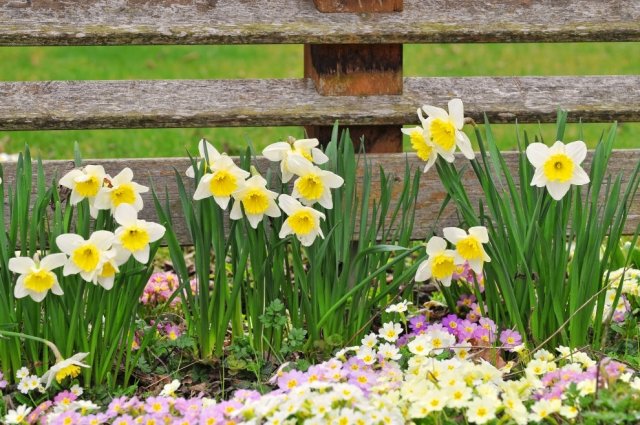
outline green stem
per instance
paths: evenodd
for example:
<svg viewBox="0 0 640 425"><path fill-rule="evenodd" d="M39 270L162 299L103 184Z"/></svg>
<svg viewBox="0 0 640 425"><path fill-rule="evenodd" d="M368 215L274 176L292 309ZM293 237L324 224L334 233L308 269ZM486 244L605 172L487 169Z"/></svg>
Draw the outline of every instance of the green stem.
<svg viewBox="0 0 640 425"><path fill-rule="evenodd" d="M12 336L14 337L28 339L43 343L49 347L52 351L56 358L56 362L64 361L64 359L56 345L52 342L45 339L25 334L24 333L8 331L4 330L0 330L0 336L4 335L5 336Z"/></svg>

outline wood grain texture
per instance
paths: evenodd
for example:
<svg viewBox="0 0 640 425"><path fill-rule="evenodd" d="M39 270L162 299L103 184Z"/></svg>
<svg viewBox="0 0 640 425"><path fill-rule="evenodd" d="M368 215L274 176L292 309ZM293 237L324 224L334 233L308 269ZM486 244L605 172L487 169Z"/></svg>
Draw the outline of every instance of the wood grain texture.
<svg viewBox="0 0 640 425"><path fill-rule="evenodd" d="M398 12L403 10L403 0L313 0L314 3L317 9L322 12L338 13L351 12Z"/></svg>
<svg viewBox="0 0 640 425"><path fill-rule="evenodd" d="M174 168L183 175L190 162L185 158L167 158L163 159L135 159L89 160L84 163L103 165L108 173L114 175L127 165L134 171L135 181L148 186L151 180L163 198L166 187L177 232L181 243L186 244L190 243L182 215L174 172ZM435 222L441 204L445 197L445 193L434 169L422 176L420 189L417 202L417 214L412 236L416 240L425 239L435 231L440 235L442 227L458 225L458 220L451 205L446 209L439 222ZM373 180L371 184L372 194L380 193L379 170L381 165L387 174L392 174L398 177L403 175L407 158L411 167L421 169L425 164L413 154L389 154L377 155L368 155L373 167ZM629 175L640 160L640 150L618 150L613 152L610 162L609 172L614 175L622 172L626 178L622 180L625 187ZM640 194L637 194L631 206L625 229L625 234L632 234L640 223ZM59 177L73 168L73 161L45 161L45 172L48 179L56 173ZM477 205L480 198L479 186L469 171L470 176L466 181L466 186L473 204ZM157 221L150 193L143 194L145 208L141 214L141 218ZM11 163L3 163L5 184L13 185L15 166ZM277 175L277 166L263 158L258 158L256 166L264 174L269 166ZM515 174L517 170L517 154L513 152L505 152L504 157ZM185 177L188 190L194 191L194 183ZM460 155L456 160L459 167L467 163ZM588 170L592 152L590 152L583 166ZM357 180L360 181L362 174L360 169ZM394 196L399 195L397 189Z"/></svg>
<svg viewBox="0 0 640 425"><path fill-rule="evenodd" d="M86 45L165 44L346 43L430 43L455 42L558 42L581 41L640 41L640 2L624 0L493 0L453 2L446 0L405 0L402 13L322 13L308 0L4 0L0 0L0 45Z"/></svg>
<svg viewBox="0 0 640 425"><path fill-rule="evenodd" d="M587 77L518 77L406 78L402 96L352 96L328 97L317 94L311 79L261 80L180 80L158 81L65 81L0 83L0 130L107 128L212 127L225 126L333 125L336 120L345 125L397 125L418 123L416 109L425 103L445 107L450 98L459 97L464 101L466 115L480 121L485 112L491 121L497 123L532 122L555 122L557 107L569 110L569 121L640 121L640 76L591 76Z"/></svg>

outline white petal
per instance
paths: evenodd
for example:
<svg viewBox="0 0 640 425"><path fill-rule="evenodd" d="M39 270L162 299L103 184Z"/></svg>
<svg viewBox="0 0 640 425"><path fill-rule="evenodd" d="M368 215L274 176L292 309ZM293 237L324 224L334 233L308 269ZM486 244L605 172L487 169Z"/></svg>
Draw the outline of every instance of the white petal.
<svg viewBox="0 0 640 425"><path fill-rule="evenodd" d="M80 273L81 269L75 265L75 263L69 259L65 265L64 266L63 271L63 275L66 276L75 274Z"/></svg>
<svg viewBox="0 0 640 425"><path fill-rule="evenodd" d="M132 183L132 184L136 192L141 193L146 193L149 191L149 187L133 182Z"/></svg>
<svg viewBox="0 0 640 425"><path fill-rule="evenodd" d="M312 245L318 235L316 232L310 232L309 234L305 235L298 235L298 238L303 246L307 247Z"/></svg>
<svg viewBox="0 0 640 425"><path fill-rule="evenodd" d="M293 177L293 173L285 166L284 160L281 164L281 177L282 183L288 183L291 179Z"/></svg>
<svg viewBox="0 0 640 425"><path fill-rule="evenodd" d="M18 279L16 285L14 289L14 297L17 298L23 298L28 295L28 292L24 285L24 281L25 277L24 275L20 275Z"/></svg>
<svg viewBox="0 0 640 425"><path fill-rule="evenodd" d="M43 258L40 263L40 267L46 270L50 271L56 268L61 267L67 262L67 256L63 253L58 253L54 254L51 254Z"/></svg>
<svg viewBox="0 0 640 425"><path fill-rule="evenodd" d="M442 238L437 236L433 236L428 242L426 247L426 251L428 255L435 255L440 253L446 250L447 242Z"/></svg>
<svg viewBox="0 0 640 425"><path fill-rule="evenodd" d="M75 185L75 179L82 175L82 171L81 171L77 169L73 169L67 173L59 180L59 184L70 189L73 189Z"/></svg>
<svg viewBox="0 0 640 425"><path fill-rule="evenodd" d="M97 246L102 251L110 249L113 243L114 239L114 233L108 231L102 230L93 232L90 236L89 241ZM117 208L119 209L123 206L130 206L127 204L123 204Z"/></svg>
<svg viewBox="0 0 640 425"><path fill-rule="evenodd" d="M99 177L99 180L103 180L102 179L106 174L103 166L99 165L87 165L84 169L84 173L91 176L95 176Z"/></svg>
<svg viewBox="0 0 640 425"><path fill-rule="evenodd" d="M284 238L289 235L293 233L293 231L288 222L289 221L285 221L282 226L279 233L279 238Z"/></svg>
<svg viewBox="0 0 640 425"><path fill-rule="evenodd" d="M214 198L215 202L219 205L221 209L225 210L227 207L230 201L230 196L221 197L219 196L214 196Z"/></svg>
<svg viewBox="0 0 640 425"><path fill-rule="evenodd" d="M542 167L544 163L550 155L549 148L545 144L541 143L532 143L526 147L526 155L531 164L536 168Z"/></svg>
<svg viewBox="0 0 640 425"><path fill-rule="evenodd" d="M587 184L591 181L587 173L580 166L576 165L574 172L573 178L570 181L571 184L578 185L582 185Z"/></svg>
<svg viewBox="0 0 640 425"><path fill-rule="evenodd" d="M329 157L323 152L319 149L318 148L314 148L311 150L313 162L317 164L323 164L329 161Z"/></svg>
<svg viewBox="0 0 640 425"><path fill-rule="evenodd" d="M432 155L431 155L426 163L424 170L423 168L423 173L425 173L432 167L435 162L437 158L437 154L434 155L432 152Z"/></svg>
<svg viewBox="0 0 640 425"><path fill-rule="evenodd" d="M212 174L207 174L202 177L197 187L193 197L194 200L199 200L213 196L209 187L210 182L213 177Z"/></svg>
<svg viewBox="0 0 640 425"><path fill-rule="evenodd" d="M265 148L262 153L266 158L272 161L281 161L285 158L287 153L292 150L290 144L286 142L277 142L270 145Z"/></svg>
<svg viewBox="0 0 640 425"><path fill-rule="evenodd" d="M51 289L52 293L56 295L63 295L64 293L58 282L57 277L55 278L55 282Z"/></svg>
<svg viewBox="0 0 640 425"><path fill-rule="evenodd" d="M142 249L132 252L132 254L137 261L143 264L145 264L148 262L150 249L149 245L145 245Z"/></svg>
<svg viewBox="0 0 640 425"><path fill-rule="evenodd" d="M326 185L330 188L336 188L341 187L344 183L344 179L340 176L331 172L327 171L324 171L322 177L322 178Z"/></svg>
<svg viewBox="0 0 640 425"><path fill-rule="evenodd" d="M453 122L456 129L461 130L464 125L464 112L463 103L461 99L452 99L448 102L449 116Z"/></svg>
<svg viewBox="0 0 640 425"><path fill-rule="evenodd" d="M75 189L73 189L70 197L71 205L75 205L77 204L85 198L79 194Z"/></svg>
<svg viewBox="0 0 640 425"><path fill-rule="evenodd" d="M193 166L194 165L190 166L189 166L185 173L186 176L190 178L195 178L195 172Z"/></svg>
<svg viewBox="0 0 640 425"><path fill-rule="evenodd" d="M32 258L26 257L16 257L10 259L8 265L9 270L15 273L20 274L25 274L30 272L31 268L35 268L35 263Z"/></svg>
<svg viewBox="0 0 640 425"><path fill-rule="evenodd" d="M281 215L281 211L280 209L274 201L270 201L269 204L268 208L265 212L265 214L271 217L280 217Z"/></svg>
<svg viewBox="0 0 640 425"><path fill-rule="evenodd" d="M283 193L278 199L280 208L289 216L293 214L298 209L302 208L302 205L292 197Z"/></svg>
<svg viewBox="0 0 640 425"><path fill-rule="evenodd" d="M111 189L105 188L101 188L95 198L94 203L95 208L100 210L111 209L111 202L110 197Z"/></svg>
<svg viewBox="0 0 640 425"><path fill-rule="evenodd" d="M427 119L424 117L423 112L421 108L418 108L417 110L417 114L423 128L427 128Z"/></svg>
<svg viewBox="0 0 640 425"><path fill-rule="evenodd" d="M565 146L566 153L569 157L573 159L577 166L586 158L587 152L587 147L583 141L576 141L570 143Z"/></svg>
<svg viewBox="0 0 640 425"><path fill-rule="evenodd" d="M217 160L221 156L214 146L205 139L201 139L199 146L199 152L202 158L206 159L210 162Z"/></svg>
<svg viewBox="0 0 640 425"><path fill-rule="evenodd" d="M320 198L319 200L318 198L318 203L322 206L327 209L332 209L333 207L332 197L330 192L326 187Z"/></svg>
<svg viewBox="0 0 640 425"><path fill-rule="evenodd" d="M446 160L446 161L451 163L455 161L455 156L453 152L454 151L446 151L442 150L439 146L436 146L436 150L441 157ZM455 149L455 144L454 147Z"/></svg>
<svg viewBox="0 0 640 425"><path fill-rule="evenodd" d="M117 223L125 227L129 227L137 223L137 212L134 207L128 204L124 203L118 206L115 211L114 216Z"/></svg>
<svg viewBox="0 0 640 425"><path fill-rule="evenodd" d="M36 302L41 302L46 296L48 292L48 290L40 292L33 291L31 290L27 290L29 296Z"/></svg>
<svg viewBox="0 0 640 425"><path fill-rule="evenodd" d="M431 277L431 265L433 260L430 258L428 259L423 261L418 267L415 277L415 281L420 282L425 281Z"/></svg>
<svg viewBox="0 0 640 425"><path fill-rule="evenodd" d="M554 181L549 181L547 184L547 188L552 198L558 201L562 199L570 189L570 183L566 182L565 183Z"/></svg>
<svg viewBox="0 0 640 425"><path fill-rule="evenodd" d="M263 216L263 214L249 214L248 213L247 218L252 228L256 229L258 225L262 220Z"/></svg>
<svg viewBox="0 0 640 425"><path fill-rule="evenodd" d="M319 142L317 138L313 138L311 139L301 139L297 140L294 142L294 146L296 149L303 150L309 150L319 145Z"/></svg>
<svg viewBox="0 0 640 425"><path fill-rule="evenodd" d="M300 154L296 153L288 156L287 160L287 166L290 171L299 176L307 174L313 172L318 173L319 169L316 167L309 161Z"/></svg>
<svg viewBox="0 0 640 425"><path fill-rule="evenodd" d="M423 105L422 108L429 118L439 118L445 120L449 119L449 115L444 109L437 107L429 105Z"/></svg>
<svg viewBox="0 0 640 425"><path fill-rule="evenodd" d="M558 153L566 153L566 151L564 143L560 141L556 141L549 149L549 151L551 154Z"/></svg>
<svg viewBox="0 0 640 425"><path fill-rule="evenodd" d="M531 182L531 186L544 187L547 183L547 179L544 174L543 167L539 167L541 168L536 168L534 175Z"/></svg>
<svg viewBox="0 0 640 425"><path fill-rule="evenodd" d="M487 229L485 226L475 226L470 228L469 229L469 234L476 237L481 243L488 243L489 241Z"/></svg>
<svg viewBox="0 0 640 425"><path fill-rule="evenodd" d="M146 227L149 237L149 242L156 242L164 236L166 229L163 225L157 223L151 222L147 222Z"/></svg>
<svg viewBox="0 0 640 425"><path fill-rule="evenodd" d="M455 133L457 144L460 150L467 159L472 159L475 157L473 149L470 141L468 137L464 132L460 131L456 131Z"/></svg>
<svg viewBox="0 0 640 425"><path fill-rule="evenodd" d="M442 279L438 281L445 287L449 287L451 284L452 276L447 276Z"/></svg>
<svg viewBox="0 0 640 425"><path fill-rule="evenodd" d="M230 219L234 220L238 220L242 218L242 215L241 202L236 200L233 204L230 213Z"/></svg>
<svg viewBox="0 0 640 425"><path fill-rule="evenodd" d="M457 244L461 239L467 238L467 233L462 229L455 227L447 227L443 229L443 234L446 239L453 244Z"/></svg>
<svg viewBox="0 0 640 425"><path fill-rule="evenodd" d="M483 261L479 259L474 259L472 260L468 260L468 263L470 267L476 274L476 275L480 275L482 272L483 265Z"/></svg>
<svg viewBox="0 0 640 425"><path fill-rule="evenodd" d="M65 234L59 235L56 239L56 244L61 251L69 255L80 245L86 241L80 236L76 234L67 233L69 234Z"/></svg>
<svg viewBox="0 0 640 425"><path fill-rule="evenodd" d="M125 168L121 170L121 172L112 179L112 182L114 186L118 186L122 184L123 183L128 183L132 181L133 177L133 172L129 167L125 167Z"/></svg>
<svg viewBox="0 0 640 425"><path fill-rule="evenodd" d="M111 290L113 287L115 277L113 276L109 276L111 277L98 277L98 284L99 284L106 290Z"/></svg>

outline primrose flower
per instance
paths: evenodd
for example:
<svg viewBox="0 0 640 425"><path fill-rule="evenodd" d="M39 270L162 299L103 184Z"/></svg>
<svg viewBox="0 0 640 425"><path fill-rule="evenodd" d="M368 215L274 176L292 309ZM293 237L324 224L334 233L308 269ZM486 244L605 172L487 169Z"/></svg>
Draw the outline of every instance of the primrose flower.
<svg viewBox="0 0 640 425"><path fill-rule="evenodd" d="M580 165L585 158L587 153L586 145L581 141L572 142L566 145L559 140L553 146L548 147L542 143L532 143L527 147L526 152L527 157L531 163L535 168L535 173L531 182L531 186L543 187L546 186L549 193L553 199L558 200L562 199L569 190L571 185L583 185L589 183L589 177Z"/></svg>
<svg viewBox="0 0 640 425"><path fill-rule="evenodd" d="M379 336L389 342L395 342L403 331L401 324L392 322L388 322L383 324L382 328L379 329Z"/></svg>
<svg viewBox="0 0 640 425"><path fill-rule="evenodd" d="M422 160L427 162L423 171L425 173L433 166L438 156L435 146L429 137L429 132L422 127L418 126L411 128L402 128L401 132L409 136L411 145L416 152L417 156ZM421 109L418 109L417 112L422 121L424 120Z"/></svg>
<svg viewBox="0 0 640 425"><path fill-rule="evenodd" d="M456 269L456 255L454 251L446 248L446 241L442 238L435 236L427 242L426 250L429 257L419 265L414 279L418 282L424 281L432 277L442 283L442 285L448 287L451 283L452 276Z"/></svg>
<svg viewBox="0 0 640 425"><path fill-rule="evenodd" d="M303 246L310 246L318 235L324 239L324 235L320 227L320 219L325 219L325 215L321 212L317 211L310 207L306 207L289 195L283 194L279 196L279 203L280 207L288 216L280 230L279 237L282 238L294 233Z"/></svg>
<svg viewBox="0 0 640 425"><path fill-rule="evenodd" d="M119 174L112 178L108 176L105 179L107 186L101 188L95 199L94 207L97 209L110 209L113 214L118 206L122 204L128 204L133 206L137 212L143 209L143 201L139 193L147 193L149 188L132 181L133 177L133 173L131 169L126 166Z"/></svg>
<svg viewBox="0 0 640 425"><path fill-rule="evenodd" d="M464 113L463 104L460 99L453 99L448 102L449 113L441 108L428 105L423 105L422 110L429 116L426 120L418 109L418 114L423 127L428 135L430 142L434 145L436 152L449 162L453 162L455 158L453 154L457 145L467 159L474 159L474 153L469 138L462 130L464 123Z"/></svg>
<svg viewBox="0 0 640 425"><path fill-rule="evenodd" d="M500 404L499 400L492 397L484 397L482 398L476 398L467 404L467 409L466 416L468 421L477 424L483 424L494 419L496 411Z"/></svg>
<svg viewBox="0 0 640 425"><path fill-rule="evenodd" d="M477 274L482 274L483 262L490 262L491 260L484 249L483 244L488 243L489 241L487 230L485 226L477 226L469 228L468 234L462 229L455 227L448 227L443 229L443 234L448 241L455 245L456 249L456 264L467 262L473 271Z"/></svg>
<svg viewBox="0 0 640 425"><path fill-rule="evenodd" d="M89 368L89 365L80 362L90 354L88 353L78 353L68 359L61 359L44 374L41 378L41 383L46 383L45 388L49 387L55 378L58 383L61 383L65 378L69 377L76 378L80 373L80 367Z"/></svg>
<svg viewBox="0 0 640 425"><path fill-rule="evenodd" d="M129 255L133 255L136 260L141 263L146 264L149 259L149 244L162 238L165 232L165 227L159 224L138 219L136 210L131 206L127 204L122 204L116 209L115 216L116 223L122 225L115 230L115 245L123 248L123 257L128 259Z"/></svg>
<svg viewBox="0 0 640 425"><path fill-rule="evenodd" d="M405 300L404 300L399 303L388 306L385 310L385 312L390 313L402 313L407 311L408 310L408 306L412 304L412 302Z"/></svg>
<svg viewBox="0 0 640 425"><path fill-rule="evenodd" d="M294 173L289 167L289 160L294 157L300 157L310 162L317 164L325 164L329 159L321 150L316 147L319 143L318 139L302 139L296 140L290 136L286 142L277 142L266 147L262 153L268 159L275 162L280 161L280 165L283 183L287 183L292 178Z"/></svg>
<svg viewBox="0 0 640 425"><path fill-rule="evenodd" d="M294 187L292 196L301 200L304 205L310 206L317 202L322 206L327 209L333 208L333 204L330 189L337 188L344 184L343 178L329 171L323 170L313 164L300 156L294 155L289 160L289 169L295 174L299 176L294 183Z"/></svg>
<svg viewBox="0 0 640 425"><path fill-rule="evenodd" d="M84 199L89 198L91 205L103 186L105 175L104 167L95 165L88 165L81 169L75 169L70 171L59 180L59 184L72 190L70 200L72 205L75 205Z"/></svg>
<svg viewBox="0 0 640 425"><path fill-rule="evenodd" d="M46 296L50 289L55 295L63 295L63 291L59 284L56 274L51 271L54 269L63 266L67 260L66 254L59 253L57 254L51 254L39 260L37 254L34 259L27 257L16 257L9 260L8 267L11 271L20 275L17 280L13 295L17 298L22 298L28 295L36 302L41 302Z"/></svg>
<svg viewBox="0 0 640 425"><path fill-rule="evenodd" d="M522 338L520 334L516 331L507 329L507 330L502 331L499 338L505 348L513 348L520 345L522 342Z"/></svg>
<svg viewBox="0 0 640 425"><path fill-rule="evenodd" d="M20 405L17 409L13 410L9 410L7 414L4 418L5 424L19 424L26 423L26 418L32 410L32 407L28 407L25 405Z"/></svg>
<svg viewBox="0 0 640 425"><path fill-rule="evenodd" d="M103 265L107 259L107 253L111 248L114 238L114 233L107 231L101 230L92 233L88 240L84 240L81 235L73 234L65 234L59 235L56 239L56 244L61 251L69 256L68 260L64 263L63 275L66 276L79 273L82 278L89 283L95 281L97 275L102 269Z"/></svg>
<svg viewBox="0 0 640 425"><path fill-rule="evenodd" d="M271 191L266 188L267 182L261 175L255 175L244 182L241 189L233 193L234 201L230 214L230 218L234 220L242 219L242 210L243 210L252 228L256 229L258 225L265 215L272 217L277 217L281 216L281 212L275 201L278 195L276 192Z"/></svg>
<svg viewBox="0 0 640 425"><path fill-rule="evenodd" d="M204 175L199 182L193 197L194 200L199 200L213 196L215 201L222 209L226 209L230 200L231 195L239 189L246 178L250 176L250 173L238 167L228 155L221 155L219 158L209 164L211 172Z"/></svg>
<svg viewBox="0 0 640 425"><path fill-rule="evenodd" d="M205 170L210 169L210 165L222 155L204 138L199 141L198 148L201 159L208 161L205 166ZM185 171L186 176L191 178L195 178L195 172L193 166L191 166Z"/></svg>

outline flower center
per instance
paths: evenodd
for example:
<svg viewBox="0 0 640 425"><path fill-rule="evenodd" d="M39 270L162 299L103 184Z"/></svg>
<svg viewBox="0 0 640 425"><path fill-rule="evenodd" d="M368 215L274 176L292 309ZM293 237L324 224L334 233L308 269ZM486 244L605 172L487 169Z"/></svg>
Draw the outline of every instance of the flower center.
<svg viewBox="0 0 640 425"><path fill-rule="evenodd" d="M124 183L115 188L111 193L111 200L114 207L116 207L122 204L133 204L135 201L135 191L132 184L128 183Z"/></svg>
<svg viewBox="0 0 640 425"><path fill-rule="evenodd" d="M482 247L480 242L475 236L469 236L459 241L456 245L456 249L460 256L467 260L482 259Z"/></svg>
<svg viewBox="0 0 640 425"><path fill-rule="evenodd" d="M317 174L310 173L299 178L296 182L296 187L300 193L303 197L309 200L315 200L320 198L324 190L324 185L321 178Z"/></svg>
<svg viewBox="0 0 640 425"><path fill-rule="evenodd" d="M263 214L268 208L269 204L269 200L263 190L257 189L251 189L245 196L242 200L242 202L244 209L247 214Z"/></svg>
<svg viewBox="0 0 640 425"><path fill-rule="evenodd" d="M574 169L574 162L570 157L563 153L558 153L550 156L545 162L543 166L543 171L546 178L550 181L568 182L572 178Z"/></svg>
<svg viewBox="0 0 640 425"><path fill-rule="evenodd" d="M80 367L72 364L62 368L56 373L55 378L58 382L59 383L61 383L66 377L70 377L74 378L78 376L80 373Z"/></svg>
<svg viewBox="0 0 640 425"><path fill-rule="evenodd" d="M116 272L114 267L113 266L110 262L106 262L103 266L101 273L100 272L99 277L106 278L112 277L114 276Z"/></svg>
<svg viewBox="0 0 640 425"><path fill-rule="evenodd" d="M120 239L122 244L127 250L131 251L135 251L139 250L143 248L148 244L150 239L147 231L143 228L136 225L132 225L134 226L129 227L121 234Z"/></svg>
<svg viewBox="0 0 640 425"><path fill-rule="evenodd" d="M81 182L77 182L75 186L76 191L83 197L94 197L98 192L100 187L100 183L101 183L97 177L92 175L87 178L87 180Z"/></svg>
<svg viewBox="0 0 640 425"><path fill-rule="evenodd" d="M301 235L306 235L310 233L316 226L314 218L311 212L304 210L300 210L291 215L287 220L292 229L296 234Z"/></svg>
<svg viewBox="0 0 640 425"><path fill-rule="evenodd" d="M39 269L39 270L30 272L25 278L24 283L25 288L37 292L44 292L50 289L54 285L55 281L55 275L51 272L47 270Z"/></svg>
<svg viewBox="0 0 640 425"><path fill-rule="evenodd" d="M95 269L98 264L100 258L100 254L98 248L94 244L88 243L79 247L74 250L72 256L72 260L75 264L78 267L85 272L89 272Z"/></svg>
<svg viewBox="0 0 640 425"><path fill-rule="evenodd" d="M481 407L476 411L477 416L482 417L486 416L488 414L488 410L486 408L482 407Z"/></svg>
<svg viewBox="0 0 640 425"><path fill-rule="evenodd" d="M441 279L448 276L452 275L455 270L454 258L448 255L444 254L440 254L435 257L432 264L432 275L437 279Z"/></svg>
<svg viewBox="0 0 640 425"><path fill-rule="evenodd" d="M450 151L454 148L455 142L455 128L452 122L447 120L447 121L437 118L432 121L430 126L431 138L432 142L433 142L444 150L446 151Z"/></svg>
<svg viewBox="0 0 640 425"><path fill-rule="evenodd" d="M298 148L299 149L294 149L294 153L295 152L301 155L306 159L311 162L313 162L313 158L311 154L311 150L310 149L306 149Z"/></svg>
<svg viewBox="0 0 640 425"><path fill-rule="evenodd" d="M229 196L237 189L237 179L235 175L226 170L218 170L214 175L210 182L210 190L213 195L222 197Z"/></svg>
<svg viewBox="0 0 640 425"><path fill-rule="evenodd" d="M427 161L431 155L433 148L427 144L423 133L420 129L416 128L410 134L410 140L412 148L416 151L418 157L423 160Z"/></svg>

